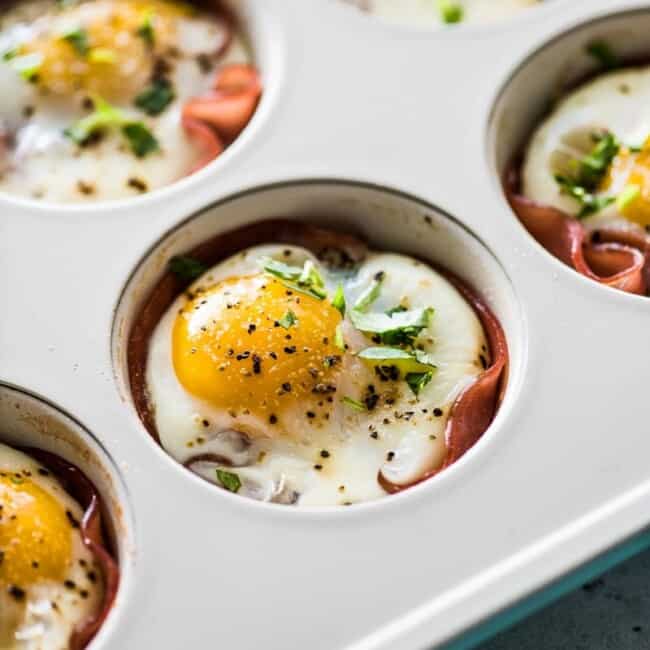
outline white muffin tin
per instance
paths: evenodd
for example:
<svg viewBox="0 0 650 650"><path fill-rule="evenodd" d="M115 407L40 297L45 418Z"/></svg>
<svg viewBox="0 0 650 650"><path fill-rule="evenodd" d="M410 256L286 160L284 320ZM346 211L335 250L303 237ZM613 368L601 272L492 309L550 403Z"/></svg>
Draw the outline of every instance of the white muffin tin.
<svg viewBox="0 0 650 650"><path fill-rule="evenodd" d="M168 649L179 648L409 650L442 645L644 529L650 516L649 300L603 288L562 265L531 238L508 207L500 187L500 173L557 88L557 83L586 70L583 45L598 36L608 39L616 51L649 52L650 3L603 0L550 0L502 24L428 30L383 24L333 0L250 0L239 5L263 74L265 93L255 117L234 145L207 169L169 188L129 201L70 207L0 197L0 381L46 398L46 404L5 387L0 398L0 438L13 442L24 435L80 464L94 477L107 500L117 533L123 580L114 609L91 649ZM506 399L485 437L455 465L436 478L396 496L347 508L297 509L248 501L199 480L164 453L146 432L133 409L125 373L125 342L135 311L172 256L214 234L250 221L279 216L308 219L359 231L377 246L422 255L449 267L482 292L505 326L512 357ZM36 416L49 402L75 419L59 414L78 444L64 447ZM1 400L20 400L29 416L16 419Z"/></svg>

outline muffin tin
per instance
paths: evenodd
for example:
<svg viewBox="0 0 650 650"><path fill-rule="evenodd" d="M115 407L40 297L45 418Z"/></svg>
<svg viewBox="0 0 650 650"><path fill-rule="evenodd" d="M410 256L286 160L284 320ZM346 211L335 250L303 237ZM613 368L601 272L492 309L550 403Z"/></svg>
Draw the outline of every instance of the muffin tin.
<svg viewBox="0 0 650 650"><path fill-rule="evenodd" d="M204 170L170 187L132 200L70 207L0 197L0 296L4 307L0 325L0 438L11 443L25 438L80 465L98 485L107 503L123 575L117 603L91 649L154 646L171 650L209 643L238 650L251 648L385 650L424 648L463 641L463 633L640 532L647 525L650 478L647 398L649 300L601 287L562 265L532 239L509 209L501 188L501 173L567 75L583 75L590 64L582 49L592 38L606 38L615 51L642 53L650 21L648 3L604 0L551 0L502 24L431 30L388 25L332 0L250 0L236 5L249 32L266 90L256 114L235 144ZM502 321L510 346L511 364L505 399L487 434L459 462L435 478L395 496L346 508L297 509L243 500L198 479L166 455L149 436L134 411L125 370L126 339L135 313L172 256L215 234L248 222L279 216L359 231L376 246L419 255L447 267L478 288Z"/></svg>

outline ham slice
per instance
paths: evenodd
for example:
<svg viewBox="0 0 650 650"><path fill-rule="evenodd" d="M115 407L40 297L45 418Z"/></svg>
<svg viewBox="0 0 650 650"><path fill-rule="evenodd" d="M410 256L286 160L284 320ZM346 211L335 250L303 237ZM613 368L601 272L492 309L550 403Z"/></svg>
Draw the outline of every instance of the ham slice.
<svg viewBox="0 0 650 650"><path fill-rule="evenodd" d="M589 233L580 221L551 206L540 204L520 194L518 173L513 169L507 174L505 186L507 199L520 220L533 237L553 255L582 274L604 285L634 294L646 295L650 286L650 237L634 232L613 228L605 228Z"/></svg>
<svg viewBox="0 0 650 650"><path fill-rule="evenodd" d="M119 584L119 569L116 562L104 543L104 537L102 529L102 505L101 498L92 482L75 466L60 457L40 449L30 448L22 448L21 450L53 472L64 488L84 508L84 515L80 524L80 529L83 543L93 554L103 573L105 589L102 606L98 612L76 628L70 641L70 650L83 650L91 641L105 620L114 602Z"/></svg>
<svg viewBox="0 0 650 650"><path fill-rule="evenodd" d="M234 140L249 122L257 106L262 90L260 79L255 67L245 64L234 64L223 67L218 73L214 81L213 90L205 95L191 99L183 106L182 123L189 136L199 142L205 152L192 172L206 165L220 154L225 147L223 143L229 144Z"/></svg>

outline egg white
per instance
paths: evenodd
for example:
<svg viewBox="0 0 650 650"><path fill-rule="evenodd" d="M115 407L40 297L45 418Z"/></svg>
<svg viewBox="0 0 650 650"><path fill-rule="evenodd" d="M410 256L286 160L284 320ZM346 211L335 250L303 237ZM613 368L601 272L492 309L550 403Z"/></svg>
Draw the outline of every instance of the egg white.
<svg viewBox="0 0 650 650"><path fill-rule="evenodd" d="M63 584L49 581L44 581L25 588L26 594L23 601L18 602L4 590L0 590L0 646L5 650L61 650L68 647L70 637L76 626L86 620L98 610L103 598L103 584L101 572L89 550L83 544L79 529L72 529L72 555L66 578L76 585L74 589L66 588ZM78 503L64 491L59 482L51 475L40 475L41 465L25 454L0 443L0 471L15 473L30 472L32 481L53 496L77 521L81 521L84 513ZM88 592L87 599L79 596L82 589ZM88 576L91 570L94 574L91 581Z"/></svg>
<svg viewBox="0 0 650 650"><path fill-rule="evenodd" d="M178 297L162 318L151 337L146 372L148 392L162 446L182 464L195 455L210 452L230 456L242 483L240 494L261 500L304 505L328 505L357 503L386 495L376 479L380 468L388 479L404 485L441 463L445 454L444 431L453 400L482 372L480 354L488 358L483 329L472 308L449 282L425 264L403 255L371 252L355 274L347 275L324 268L308 251L298 247L271 244L247 249L214 266L189 288L190 294L230 277L257 273L259 258L269 256L297 266L310 258L321 272L330 296L342 280L348 305L352 305L380 270L385 273L380 295L371 310L382 312L402 303L410 309L435 307L430 327L417 338L427 352L434 353L438 370L417 399L405 382L396 382L397 396L393 405L382 404L371 411L358 412L341 402L344 395L359 400L370 383L384 389L371 368L353 354L374 344L346 320L342 331L350 350L343 355L343 366L328 418L318 429L305 432L304 409L298 405L294 415L282 416L288 430L301 433L296 440L257 438L247 450L235 444L239 436L231 431L233 422L229 415L190 395L177 380L172 359L171 333L176 315L189 299L185 294ZM206 462L191 466L200 475L216 484L215 464ZM264 427L251 413L248 422ZM330 453L324 460L319 454L323 449ZM435 416L434 409L441 409L442 415Z"/></svg>
<svg viewBox="0 0 650 650"><path fill-rule="evenodd" d="M204 94L211 88L215 71L203 72L195 59L199 53L212 54L218 37L214 20L203 12L196 17L179 17L176 44L183 57L173 60L169 77L176 94L175 100L158 116L148 116L130 102L113 104L137 120L144 122L159 142L160 150L139 159L127 148L119 134L112 134L90 148L80 148L64 135L64 130L88 114L77 102L43 93L34 85L26 81L6 62L0 61L0 93L3 98L0 108L0 134L8 135L13 144L0 153L0 191L23 197L61 203L69 203L130 198L143 191L150 191L170 184L186 176L199 160L202 151L186 134L181 124L182 107L189 99ZM0 18L0 55L31 39L60 16L53 9L56 0L31 0L17 5ZM218 65L251 62L250 52L242 34L234 33L231 45L218 61Z"/></svg>
<svg viewBox="0 0 650 650"><path fill-rule="evenodd" d="M568 159L582 158L594 145L590 138L592 133L607 130L616 136L620 142L631 147L641 145L650 133L650 117L647 108L650 97L650 66L617 71L603 74L566 95L548 117L535 131L528 146L522 168L522 190L524 195L540 203L553 206L572 215L577 214L578 206L575 200L561 193L554 176ZM636 230L640 227L626 220L618 212L614 203L582 221L588 229L609 225ZM624 188L614 185L607 191L607 195L615 195Z"/></svg>
<svg viewBox="0 0 650 650"><path fill-rule="evenodd" d="M390 22L413 25L426 26L444 26L441 16L441 11L437 0L347 0L374 15ZM492 22L505 19L523 9L539 3L543 0L462 0L459 4L463 10L463 16L462 23L481 23Z"/></svg>

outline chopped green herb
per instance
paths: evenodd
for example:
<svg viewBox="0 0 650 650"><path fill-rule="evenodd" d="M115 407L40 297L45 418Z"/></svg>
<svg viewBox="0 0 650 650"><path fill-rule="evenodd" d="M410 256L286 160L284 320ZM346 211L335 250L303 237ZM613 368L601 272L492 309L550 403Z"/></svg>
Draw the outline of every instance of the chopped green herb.
<svg viewBox="0 0 650 650"><path fill-rule="evenodd" d="M598 196L594 193L598 188L606 174L609 167L620 150L620 144L613 134L605 132L601 134L594 134L592 137L595 143L594 147L587 155L574 161L577 173L573 176L558 173L555 178L563 193L572 197L580 204L581 208L577 216L583 218L595 213L612 203L616 198Z"/></svg>
<svg viewBox="0 0 650 650"><path fill-rule="evenodd" d="M374 365L389 366L395 366L402 374L427 372L435 370L436 367L433 356L420 350L410 351L399 348L389 347L372 347L365 349L358 354L359 358Z"/></svg>
<svg viewBox="0 0 650 650"><path fill-rule="evenodd" d="M65 135L78 144L83 144L94 134L107 128L122 126L126 120L124 113L119 109L114 107L99 97L94 97L93 101L95 108L94 112L86 117L80 120L64 131Z"/></svg>
<svg viewBox="0 0 650 650"><path fill-rule="evenodd" d="M408 311L409 310L405 307L400 305L397 306L392 308L386 311L386 315L391 316L396 313L399 313Z"/></svg>
<svg viewBox="0 0 650 650"><path fill-rule="evenodd" d="M20 484L24 483L24 481L23 477L19 476L13 475L10 478L11 482L15 484Z"/></svg>
<svg viewBox="0 0 650 650"><path fill-rule="evenodd" d="M159 150L160 148L158 141L147 127L141 122L130 122L122 126L122 131L129 142L132 151L137 157L142 158L151 153Z"/></svg>
<svg viewBox="0 0 650 650"><path fill-rule="evenodd" d="M288 265L268 257L264 257L259 260L259 264L265 272L277 278L288 288L313 297L322 300L327 296L322 278L310 260L307 260L302 268Z"/></svg>
<svg viewBox="0 0 650 650"><path fill-rule="evenodd" d="M416 373L408 373L405 378L406 383L407 383L415 395L419 395L420 391L432 380L433 376L433 371L426 371L428 372Z"/></svg>
<svg viewBox="0 0 650 650"><path fill-rule="evenodd" d="M461 4L457 2L453 2L450 0L437 0L441 18L446 24L453 24L461 22L463 20L464 14L463 8Z"/></svg>
<svg viewBox="0 0 650 650"><path fill-rule="evenodd" d="M207 269L207 266L197 259L184 255L179 255L172 258L169 262L169 268L175 275L184 280L194 280L204 273Z"/></svg>
<svg viewBox="0 0 650 650"><path fill-rule="evenodd" d="M217 478L221 484L225 489L234 493L237 493L241 487L242 483L238 475L234 473L224 470L220 469L216 469Z"/></svg>
<svg viewBox="0 0 650 650"><path fill-rule="evenodd" d="M618 196L616 200L616 206L619 210L623 210L627 207L640 196L641 192L641 186L637 184L628 184Z"/></svg>
<svg viewBox="0 0 650 650"><path fill-rule="evenodd" d="M18 55L18 50L14 48L14 49L7 50L7 51L3 53L2 57L3 61L9 61L17 57Z"/></svg>
<svg viewBox="0 0 650 650"><path fill-rule="evenodd" d="M367 408L365 404L352 398L348 396L343 396L342 402L354 410L359 412L363 412L367 410Z"/></svg>
<svg viewBox="0 0 650 650"><path fill-rule="evenodd" d="M88 53L90 48L89 47L88 34L86 30L79 27L78 29L72 30L62 35L62 39L69 43L80 56L85 57Z"/></svg>
<svg viewBox="0 0 650 650"><path fill-rule="evenodd" d="M593 57L604 70L611 70L619 67L620 63L619 59L613 52L610 47L605 41L598 40L592 42L587 45L586 50L587 54Z"/></svg>
<svg viewBox="0 0 650 650"><path fill-rule="evenodd" d="M170 82L166 79L154 79L151 83L143 92L136 97L135 101L135 105L149 115L154 116L158 115L164 111L167 107L175 98L175 92Z"/></svg>
<svg viewBox="0 0 650 650"><path fill-rule="evenodd" d="M335 294L332 300L332 305L340 312L342 316L345 316L346 304L344 292L342 284L338 284Z"/></svg>
<svg viewBox="0 0 650 650"><path fill-rule="evenodd" d="M598 212L615 201L616 197L599 197L578 184L571 178L559 174L555 176L556 182L560 185L562 192L570 196L580 203L581 208L577 215L579 219L587 217Z"/></svg>
<svg viewBox="0 0 650 650"><path fill-rule="evenodd" d="M588 190L594 190L599 186L612 162L618 153L621 145L613 134L607 132L600 134L593 134L592 138L595 144L592 150L585 156L581 159L577 161L578 167L578 173L575 179L578 184L584 187Z"/></svg>
<svg viewBox="0 0 650 650"><path fill-rule="evenodd" d="M152 11L147 11L139 28L137 29L136 34L144 40L147 45L151 47L155 44L155 32L153 23L154 15Z"/></svg>
<svg viewBox="0 0 650 650"><path fill-rule="evenodd" d="M345 350L345 344L343 336L342 327L342 323L339 323L335 330L334 342L335 346L342 350Z"/></svg>
<svg viewBox="0 0 650 650"><path fill-rule="evenodd" d="M380 336L381 342L387 345L411 345L424 328L428 327L434 312L433 308L398 311L390 315L379 313L362 313L352 309L350 317L355 327L366 334L376 334Z"/></svg>
<svg viewBox="0 0 650 650"><path fill-rule="evenodd" d="M379 296L380 290L385 276L384 272L378 272L375 276L371 284L359 297L354 304L353 309L359 312L364 312L368 310L370 306L374 303Z"/></svg>
<svg viewBox="0 0 650 650"><path fill-rule="evenodd" d="M89 51L88 57L88 61L92 63L99 63L112 64L116 62L117 58L115 51L107 48L94 48Z"/></svg>
<svg viewBox="0 0 650 650"><path fill-rule="evenodd" d="M10 58L5 58L13 68L17 72L27 81L33 81L37 76L43 61L43 56L39 53L26 54L28 55L18 56L13 54L8 57Z"/></svg>
<svg viewBox="0 0 650 650"><path fill-rule="evenodd" d="M288 329L297 322L297 318L295 314L289 309L286 313L278 322L281 327Z"/></svg>

